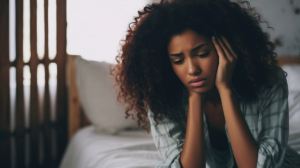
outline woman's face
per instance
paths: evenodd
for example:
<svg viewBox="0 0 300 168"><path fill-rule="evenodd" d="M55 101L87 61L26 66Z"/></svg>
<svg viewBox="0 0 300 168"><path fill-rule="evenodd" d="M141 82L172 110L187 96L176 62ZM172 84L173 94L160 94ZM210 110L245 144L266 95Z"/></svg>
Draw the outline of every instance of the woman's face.
<svg viewBox="0 0 300 168"><path fill-rule="evenodd" d="M215 78L219 62L218 55L211 38L208 38L202 35L198 34L194 31L190 29L186 29L182 34L178 35L173 35L168 46L168 52L169 58L171 62L172 67L175 73L186 87L187 89L197 93L204 93L210 90L215 84ZM193 86L188 82L198 77L206 79L204 83L200 86Z"/></svg>

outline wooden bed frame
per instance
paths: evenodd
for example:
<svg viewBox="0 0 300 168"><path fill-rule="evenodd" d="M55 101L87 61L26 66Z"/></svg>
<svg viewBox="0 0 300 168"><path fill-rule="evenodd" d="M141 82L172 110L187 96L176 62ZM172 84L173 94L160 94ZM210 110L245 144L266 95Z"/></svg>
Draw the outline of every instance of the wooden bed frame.
<svg viewBox="0 0 300 168"><path fill-rule="evenodd" d="M67 81L66 81L68 88L68 134L69 140L70 140L77 130L85 126L90 125L90 122L85 115L80 103L80 100L77 88L76 79L76 70L75 61L77 57L80 57L77 55L69 55L67 56L66 75ZM279 66L282 66L288 64L300 64L300 57L295 57L281 56L277 58Z"/></svg>

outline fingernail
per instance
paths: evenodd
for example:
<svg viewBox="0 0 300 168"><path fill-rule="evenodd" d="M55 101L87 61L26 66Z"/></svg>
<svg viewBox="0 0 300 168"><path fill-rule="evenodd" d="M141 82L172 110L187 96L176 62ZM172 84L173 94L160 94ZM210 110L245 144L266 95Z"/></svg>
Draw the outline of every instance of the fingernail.
<svg viewBox="0 0 300 168"><path fill-rule="evenodd" d="M215 37L213 36L212 37L215 41Z"/></svg>

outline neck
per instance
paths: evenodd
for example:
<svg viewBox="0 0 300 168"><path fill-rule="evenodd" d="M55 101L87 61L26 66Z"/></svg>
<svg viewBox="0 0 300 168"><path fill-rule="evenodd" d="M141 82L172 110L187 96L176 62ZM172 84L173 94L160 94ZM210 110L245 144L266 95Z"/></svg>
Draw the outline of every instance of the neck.
<svg viewBox="0 0 300 168"><path fill-rule="evenodd" d="M213 103L213 104L217 104L221 102L220 94L219 93L216 87L217 86L213 86L213 88L209 90L206 94L207 98L206 99L208 100L205 100Z"/></svg>

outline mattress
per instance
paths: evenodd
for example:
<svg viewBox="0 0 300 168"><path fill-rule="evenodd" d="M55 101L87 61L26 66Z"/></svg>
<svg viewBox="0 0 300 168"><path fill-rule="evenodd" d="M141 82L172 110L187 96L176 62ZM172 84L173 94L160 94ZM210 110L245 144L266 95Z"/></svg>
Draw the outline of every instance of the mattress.
<svg viewBox="0 0 300 168"><path fill-rule="evenodd" d="M68 146L61 163L59 168L96 168L107 167L114 168L112 167L133 168L154 168L158 163L162 161L156 148L153 141L151 133L148 134L146 131L141 129L137 130L131 130L123 131L116 135L112 135L102 132L100 133L96 131L94 126L89 126L80 129L74 136L71 140Z"/></svg>
<svg viewBox="0 0 300 168"><path fill-rule="evenodd" d="M113 135L103 132L97 132L94 126L91 125L80 129L71 140L64 155L59 168L100 168L105 167L114 168L153 168L162 161L155 145L151 134L140 128L135 130L125 130L115 135ZM300 97L300 91L297 91L289 93L289 136L288 145L300 154L300 105L299 101Z"/></svg>
<svg viewBox="0 0 300 168"><path fill-rule="evenodd" d="M112 135L102 132L100 133L96 131L94 126L86 126L88 127L81 128L73 137L68 145L59 168L100 168L104 167L117 168L153 168L162 161L152 139L152 135L143 130L138 130L122 131L116 135ZM290 125L290 134L288 144L300 154L300 132L299 125Z"/></svg>

